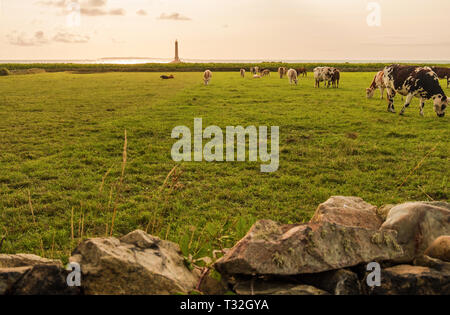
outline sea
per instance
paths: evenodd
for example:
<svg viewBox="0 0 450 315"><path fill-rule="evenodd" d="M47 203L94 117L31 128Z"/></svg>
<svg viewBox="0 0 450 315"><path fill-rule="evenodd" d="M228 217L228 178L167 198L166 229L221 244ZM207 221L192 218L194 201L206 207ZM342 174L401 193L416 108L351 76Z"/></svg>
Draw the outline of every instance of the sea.
<svg viewBox="0 0 450 315"><path fill-rule="evenodd" d="M183 62L190 63L251 63L272 62L295 63L407 63L430 64L450 64L450 60L259 60L255 59L243 60L239 60L201 59L182 59ZM33 64L58 63L65 64L63 63L84 64L110 64L127 65L153 63L170 63L173 59L165 58L150 58L131 57L127 58L107 58L78 60L0 60L0 64L12 63Z"/></svg>

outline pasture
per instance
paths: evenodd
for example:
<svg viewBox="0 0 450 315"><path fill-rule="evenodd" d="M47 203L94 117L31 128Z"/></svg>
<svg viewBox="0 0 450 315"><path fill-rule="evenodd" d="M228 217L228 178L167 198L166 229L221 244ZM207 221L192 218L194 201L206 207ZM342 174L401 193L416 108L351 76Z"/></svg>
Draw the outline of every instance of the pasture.
<svg viewBox="0 0 450 315"><path fill-rule="evenodd" d="M175 80L160 80L161 73L129 73L125 72L84 74L56 73L0 77L0 237L5 237L0 253L25 252L66 260L81 238L109 235L114 211L115 215L113 235L120 236L138 228L180 244L185 255L195 257L212 256L212 250L228 247L244 235L257 219L270 219L288 223L305 222L311 217L317 205L333 195L356 195L377 206L411 200L448 200L450 169L448 133L449 117L437 118L431 100L425 104L425 117L419 117L419 101L415 98L404 116L388 113L386 100L379 100L379 90L371 100L366 99L365 90L370 84L375 72L341 73L340 89L314 89L313 75L309 72L307 78L300 77L298 86L290 86L287 79L280 80L276 73L261 79L251 79L249 72L243 80L238 72L214 72L210 86L204 86L201 72L175 73ZM202 117L204 126L280 126L280 166L278 172L266 174L260 172L260 162L194 162L174 163L170 154L175 139L170 138L174 126L185 125L193 130L194 117ZM127 130L126 163L123 162L124 130ZM395 104L398 112L403 104L398 95ZM450 91L441 80L441 84L448 96Z"/></svg>

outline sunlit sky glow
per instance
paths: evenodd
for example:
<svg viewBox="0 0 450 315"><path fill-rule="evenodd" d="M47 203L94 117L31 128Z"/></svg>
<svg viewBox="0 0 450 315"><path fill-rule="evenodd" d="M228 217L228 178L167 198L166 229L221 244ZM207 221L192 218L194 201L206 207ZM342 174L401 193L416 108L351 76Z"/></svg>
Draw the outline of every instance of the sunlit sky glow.
<svg viewBox="0 0 450 315"><path fill-rule="evenodd" d="M219 59L304 60L450 60L450 38L448 31L450 1L446 0L239 0L78 0L81 10L80 25L68 24L69 0L0 0L0 59L6 60L55 59L95 59L105 57L142 57L169 58L173 56L173 41L179 39L181 59ZM381 9L381 27L369 27L366 21L369 12L366 5L370 2L379 2Z"/></svg>

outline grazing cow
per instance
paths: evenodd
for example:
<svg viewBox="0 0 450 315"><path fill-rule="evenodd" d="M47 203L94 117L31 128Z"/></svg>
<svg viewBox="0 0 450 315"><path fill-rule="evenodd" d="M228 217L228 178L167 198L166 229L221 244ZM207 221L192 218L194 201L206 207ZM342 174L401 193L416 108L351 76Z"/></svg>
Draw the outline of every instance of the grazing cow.
<svg viewBox="0 0 450 315"><path fill-rule="evenodd" d="M281 80L285 74L286 75L287 70L286 67L279 67L278 69L278 73L280 77Z"/></svg>
<svg viewBox="0 0 450 315"><path fill-rule="evenodd" d="M168 79L174 79L174 76L172 75L166 76L168 75L161 75L160 78L165 80Z"/></svg>
<svg viewBox="0 0 450 315"><path fill-rule="evenodd" d="M314 71L315 85L316 88L320 88L320 82L324 81L326 86L329 87L331 83L334 70L332 70L336 68L326 67L317 67L312 71Z"/></svg>
<svg viewBox="0 0 450 315"><path fill-rule="evenodd" d="M208 85L212 77L212 72L210 70L206 70L204 73L203 77L205 85Z"/></svg>
<svg viewBox="0 0 450 315"><path fill-rule="evenodd" d="M298 68L297 71L298 76L300 76L301 73L303 77L307 76L307 69L304 67L300 68Z"/></svg>
<svg viewBox="0 0 450 315"><path fill-rule="evenodd" d="M369 88L366 89L366 95L368 99L371 99L372 98L374 94L376 89L379 88L380 90L381 95L380 98L383 99L384 91L386 87L385 86L383 80L384 73L383 71L379 71L375 76Z"/></svg>
<svg viewBox="0 0 450 315"><path fill-rule="evenodd" d="M287 72L287 76L289 80L290 84L295 83L296 86L298 82L298 79L296 70L291 68Z"/></svg>
<svg viewBox="0 0 450 315"><path fill-rule="evenodd" d="M417 97L420 98L420 115L423 115L423 108L426 100L433 99L434 109L438 117L442 117L445 116L445 110L448 105L448 100L439 83L438 75L429 67L408 66L395 64L385 67L384 70L383 81L387 89L388 111L395 113L393 101L396 94L397 93L406 97L405 103L400 113L402 116L405 110L410 104L413 97Z"/></svg>
<svg viewBox="0 0 450 315"><path fill-rule="evenodd" d="M256 74L260 73L260 70L258 66L255 66L254 69L255 72L253 73Z"/></svg>
<svg viewBox="0 0 450 315"><path fill-rule="evenodd" d="M255 68L254 67L250 67L250 74L251 72L254 76L256 73Z"/></svg>
<svg viewBox="0 0 450 315"><path fill-rule="evenodd" d="M332 68L331 81L333 89L334 88L339 88L340 75L340 71L338 69L334 68Z"/></svg>
<svg viewBox="0 0 450 315"><path fill-rule="evenodd" d="M245 71L246 73L245 69L241 69L240 72L241 77L244 78L245 78Z"/></svg>
<svg viewBox="0 0 450 315"><path fill-rule="evenodd" d="M262 76L270 76L270 70L269 69L265 69L261 72Z"/></svg>
<svg viewBox="0 0 450 315"><path fill-rule="evenodd" d="M449 88L450 82L450 68L438 67L431 67L432 69L437 75L439 79L447 79L447 88Z"/></svg>

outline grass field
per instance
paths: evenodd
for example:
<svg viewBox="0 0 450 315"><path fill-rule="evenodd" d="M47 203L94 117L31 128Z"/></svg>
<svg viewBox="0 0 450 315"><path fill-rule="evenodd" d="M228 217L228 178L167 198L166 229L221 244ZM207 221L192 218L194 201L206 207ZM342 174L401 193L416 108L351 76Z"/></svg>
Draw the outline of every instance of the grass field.
<svg viewBox="0 0 450 315"><path fill-rule="evenodd" d="M314 89L312 75L300 79L298 86L290 86L286 79L281 80L275 76L258 80L240 78L237 72L215 73L210 86L202 85L201 73L176 73L176 80L159 80L160 73L117 73L98 74L47 73L32 75L0 77L0 235L6 235L1 253L27 252L65 260L81 238L109 235L114 209L116 213L113 235L119 236L138 228L163 238L180 243L184 253L199 257L210 255L212 250L230 246L245 234L255 220L264 218L290 223L308 221L318 204L332 195L357 195L376 205L414 200L448 200L450 168L448 135L449 117L437 118L430 101L425 104L425 117L419 117L418 99L414 100L404 117L388 113L386 101L379 99L379 91L372 100L365 99L365 90L375 73L342 73L340 89ZM272 174L259 173L260 162L211 163L203 162L182 163L165 181L169 173L177 164L171 160L171 130L177 125L185 125L193 129L194 117L203 117L203 126L280 126L280 169ZM127 161L123 163L124 134L127 130ZM401 109L401 99L396 97L396 110ZM125 169L121 185L122 165Z"/></svg>

